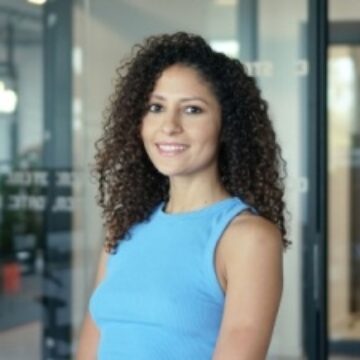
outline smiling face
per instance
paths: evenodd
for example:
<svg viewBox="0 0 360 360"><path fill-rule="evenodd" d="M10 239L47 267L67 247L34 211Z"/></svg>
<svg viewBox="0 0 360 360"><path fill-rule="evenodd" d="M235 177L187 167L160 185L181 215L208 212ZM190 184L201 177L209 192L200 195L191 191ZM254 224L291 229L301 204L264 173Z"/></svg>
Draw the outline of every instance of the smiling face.
<svg viewBox="0 0 360 360"><path fill-rule="evenodd" d="M161 174L168 176L187 176L213 174L217 173L217 157L219 137L221 126L221 110L220 105L209 86L199 75L197 71L192 68L181 65L174 65L165 69L156 83L149 100L147 112L141 122L141 136L146 151L151 161Z"/></svg>

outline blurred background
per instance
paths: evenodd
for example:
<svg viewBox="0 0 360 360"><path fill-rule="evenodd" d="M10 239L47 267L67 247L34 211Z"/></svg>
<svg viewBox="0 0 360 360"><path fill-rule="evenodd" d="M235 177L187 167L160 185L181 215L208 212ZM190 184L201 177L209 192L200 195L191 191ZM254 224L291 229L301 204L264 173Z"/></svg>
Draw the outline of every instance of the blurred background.
<svg viewBox="0 0 360 360"><path fill-rule="evenodd" d="M99 210L95 203L96 186L89 173L94 153L94 142L100 135L102 114L112 90L115 71L121 58L129 54L132 45L151 34L183 30L197 33L205 37L215 49L242 60L257 81L270 106L270 111L287 166L286 201L291 215L288 219L289 237L294 243L285 256L285 284L283 297L269 353L269 359L360 359L360 169L360 1L354 0L131 0L0 0L0 360L72 359L91 290L100 247L104 236Z"/></svg>

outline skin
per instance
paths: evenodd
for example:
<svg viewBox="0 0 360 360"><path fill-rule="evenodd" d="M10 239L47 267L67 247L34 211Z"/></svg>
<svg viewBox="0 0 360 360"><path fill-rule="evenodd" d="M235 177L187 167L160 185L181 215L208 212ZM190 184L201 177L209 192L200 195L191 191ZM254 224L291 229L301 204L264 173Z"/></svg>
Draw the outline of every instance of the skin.
<svg viewBox="0 0 360 360"><path fill-rule="evenodd" d="M209 86L194 69L180 65L174 65L165 70L157 82L150 99L148 111L142 121L141 134L145 148L150 159L159 172L169 177L170 183L169 200L166 211L170 213L189 211L197 209L230 196L221 183L218 171L218 142L221 125L221 107ZM215 265L218 279L226 295L224 313L218 339L212 360L261 360L265 359L279 306L283 287L282 252L281 233L275 225L266 219L245 211L234 218L220 239L215 256ZM160 154L155 144L162 141L174 142L189 145L184 152L174 157L165 157Z"/></svg>
<svg viewBox="0 0 360 360"><path fill-rule="evenodd" d="M242 213L232 221L219 241L217 257L223 265L221 274L224 278L225 300L223 317L215 350L212 360L265 360L268 349L281 298L283 286L283 267L281 234L277 227L263 217Z"/></svg>
<svg viewBox="0 0 360 360"><path fill-rule="evenodd" d="M218 140L221 127L221 107L209 87L200 77L196 71L188 67L175 65L165 70L157 82L150 98L148 111L143 119L141 127L141 136L147 153L154 166L163 174L169 177L170 183L169 201L167 205L167 212L177 212L194 210L215 202L230 196L221 183L219 178L217 161L218 149ZM156 143L161 141L180 143L188 146L184 152L174 157L163 157L159 152Z"/></svg>
<svg viewBox="0 0 360 360"><path fill-rule="evenodd" d="M157 82L149 100L148 110L141 123L141 135L145 149L154 166L170 180L169 200L165 211L171 213L192 211L221 200L230 196L221 183L218 171L218 142L221 125L221 107L209 86L194 69L180 65L174 65L165 70ZM232 220L219 240L215 255L215 269L219 282L225 293L224 314L212 360L265 360L281 298L283 284L282 253L282 244L280 231L274 224L262 217L244 211ZM95 360L99 334L88 313L81 332L77 360ZM167 157L160 154L155 143L164 141L186 144L188 148L182 153L173 157ZM103 278L105 271L106 255L103 253L98 268L97 284Z"/></svg>

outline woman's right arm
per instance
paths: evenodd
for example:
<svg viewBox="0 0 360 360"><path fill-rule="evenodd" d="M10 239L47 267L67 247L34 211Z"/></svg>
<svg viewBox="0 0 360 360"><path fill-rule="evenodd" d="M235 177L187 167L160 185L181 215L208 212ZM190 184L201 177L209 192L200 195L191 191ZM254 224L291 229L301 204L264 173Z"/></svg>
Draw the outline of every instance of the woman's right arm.
<svg viewBox="0 0 360 360"><path fill-rule="evenodd" d="M76 360L96 360L97 356L97 350L99 338L99 332L95 324L92 319L88 310L87 310L80 333L78 346L76 354ZM105 274L106 263L108 255L103 249L102 251L98 266L95 285L94 289L100 282L103 278Z"/></svg>

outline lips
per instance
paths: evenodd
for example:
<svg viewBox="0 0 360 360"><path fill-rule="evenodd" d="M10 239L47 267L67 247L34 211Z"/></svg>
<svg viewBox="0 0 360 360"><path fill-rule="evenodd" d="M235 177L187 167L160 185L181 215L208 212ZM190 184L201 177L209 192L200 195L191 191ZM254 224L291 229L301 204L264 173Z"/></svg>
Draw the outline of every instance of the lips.
<svg viewBox="0 0 360 360"><path fill-rule="evenodd" d="M157 143L156 145L161 155L172 156L182 153L184 151L188 148L188 145L177 143Z"/></svg>

